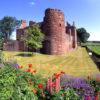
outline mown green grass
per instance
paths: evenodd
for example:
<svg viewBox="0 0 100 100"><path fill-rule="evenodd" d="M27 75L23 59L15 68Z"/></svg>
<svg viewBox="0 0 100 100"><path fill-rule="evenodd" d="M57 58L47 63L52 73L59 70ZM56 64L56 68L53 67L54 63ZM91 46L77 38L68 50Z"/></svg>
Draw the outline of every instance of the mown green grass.
<svg viewBox="0 0 100 100"><path fill-rule="evenodd" d="M95 52L95 53L100 55L100 45L88 45L87 47L94 52Z"/></svg>
<svg viewBox="0 0 100 100"><path fill-rule="evenodd" d="M62 71L66 72L66 74L76 76L81 76L85 77L86 76L95 74L99 73L99 71L94 63L89 56L85 48L83 48L79 47L77 50L73 51L72 52L65 55L65 56L49 55L40 54L36 53L32 56L28 57L18 56L18 54L24 53L22 52L12 52L4 51L4 58L7 60L12 60L16 59L16 61L17 61L19 65L23 65L24 66L23 70L25 70L27 67L29 63L33 64L33 69L37 70L37 74L39 74L43 76L43 77L47 77L55 73Z"/></svg>

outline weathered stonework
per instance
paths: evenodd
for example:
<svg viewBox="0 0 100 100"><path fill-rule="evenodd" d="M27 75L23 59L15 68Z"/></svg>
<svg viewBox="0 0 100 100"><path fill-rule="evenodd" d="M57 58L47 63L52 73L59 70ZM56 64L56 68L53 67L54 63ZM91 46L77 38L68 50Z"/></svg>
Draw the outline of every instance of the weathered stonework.
<svg viewBox="0 0 100 100"><path fill-rule="evenodd" d="M55 9L48 9L45 11L45 15L44 20L42 26L42 30L45 34L46 35L45 39L44 44L45 53L52 54L57 54L57 55L61 54L65 54L71 50L77 47L77 42L76 29L74 25L72 26L68 25L70 26L65 26L65 22L64 13L62 11Z"/></svg>
<svg viewBox="0 0 100 100"><path fill-rule="evenodd" d="M45 11L45 15L43 21L44 22L38 23L41 27L42 32L45 34L45 38L43 42L43 48L41 50L43 53L55 55L60 55L65 54L74 49L77 48L77 37L76 28L74 24L74 22L72 26L71 25L67 23L66 27L65 24L65 22L64 13L61 11L57 9L50 9L50 8ZM30 27L36 23L36 22L31 21L30 20L29 25L27 28L26 21L24 20L22 20L22 23L20 29L17 29L16 32L17 42L14 44L18 45L16 50L24 51L28 49L27 48L22 40L22 38L25 34L25 30L29 27ZM8 48L3 48L6 50L10 50L9 46L6 47ZM14 48L15 51L15 46Z"/></svg>

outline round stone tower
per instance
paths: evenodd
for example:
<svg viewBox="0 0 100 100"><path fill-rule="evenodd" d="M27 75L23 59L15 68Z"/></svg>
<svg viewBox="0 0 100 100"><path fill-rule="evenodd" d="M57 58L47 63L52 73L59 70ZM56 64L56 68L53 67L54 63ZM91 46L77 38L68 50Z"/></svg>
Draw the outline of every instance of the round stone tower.
<svg viewBox="0 0 100 100"><path fill-rule="evenodd" d="M42 29L46 36L44 43L44 48L46 53L51 54L55 54L57 55L64 54L66 53L68 49L67 38L66 32L65 25L64 13L61 11L57 9L49 9L51 8L47 9L45 12L45 15L43 23Z"/></svg>

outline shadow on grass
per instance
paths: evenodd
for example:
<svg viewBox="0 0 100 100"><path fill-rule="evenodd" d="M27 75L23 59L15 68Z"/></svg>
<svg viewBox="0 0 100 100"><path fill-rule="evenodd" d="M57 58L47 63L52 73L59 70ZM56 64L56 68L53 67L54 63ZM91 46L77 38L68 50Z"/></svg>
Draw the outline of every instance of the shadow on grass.
<svg viewBox="0 0 100 100"><path fill-rule="evenodd" d="M100 72L100 62L96 62L96 64Z"/></svg>
<svg viewBox="0 0 100 100"><path fill-rule="evenodd" d="M88 53L91 52L92 52L92 55L90 57L94 62L99 70L100 72L100 55L98 55L90 50L86 47L86 49Z"/></svg>
<svg viewBox="0 0 100 100"><path fill-rule="evenodd" d="M16 56L27 57L32 57L34 55L31 53L21 53L14 56Z"/></svg>

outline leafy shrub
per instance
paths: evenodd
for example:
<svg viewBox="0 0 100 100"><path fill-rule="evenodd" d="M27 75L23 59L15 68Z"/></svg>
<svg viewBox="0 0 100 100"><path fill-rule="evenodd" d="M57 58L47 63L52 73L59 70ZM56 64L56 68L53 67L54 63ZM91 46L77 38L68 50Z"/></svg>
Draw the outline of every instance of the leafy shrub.
<svg viewBox="0 0 100 100"><path fill-rule="evenodd" d="M13 84L14 84L16 79L16 75L15 72L16 72L14 68L13 70L13 68L6 65L6 66L0 69L0 100L4 100L9 99L12 95L14 91L13 90Z"/></svg>
<svg viewBox="0 0 100 100"><path fill-rule="evenodd" d="M88 84L90 84L94 89L95 96L99 91L100 93L100 75L96 75L98 76L92 77L89 81L88 79Z"/></svg>
<svg viewBox="0 0 100 100"><path fill-rule="evenodd" d="M100 93L100 78L96 77L97 78L88 78L88 80L87 80L83 78L76 78L69 76L65 75L64 72L62 72L58 74L53 74L55 75L51 78L51 82L49 78L49 83L48 80L47 79L45 80L40 77L39 75L35 74L36 72L37 71L32 69L32 64L29 64L29 68L25 71L20 70L20 68L23 68L23 66L19 66L18 68L18 65L13 67L13 64L7 63L5 63L6 65L0 69L0 100L35 100L84 100L82 99L87 100L87 98L90 98L90 100L94 100L95 97L96 99L97 94ZM47 91L47 86L50 85L49 88L53 90L53 92ZM47 80L47 82L48 84L46 84L46 80ZM58 88L59 90L59 91L57 90ZM60 86L59 88L57 87ZM60 77L62 78L59 78Z"/></svg>
<svg viewBox="0 0 100 100"><path fill-rule="evenodd" d="M37 100L38 99L35 93L32 92L33 85L31 86L29 85L28 80L29 79L31 78L31 75L20 71L17 71L17 76L16 81L14 85L14 91L11 98L13 99L11 100L29 100L27 99L32 100L32 99Z"/></svg>
<svg viewBox="0 0 100 100"><path fill-rule="evenodd" d="M3 53L1 49L0 52L0 67L1 67L5 66L3 64Z"/></svg>
<svg viewBox="0 0 100 100"><path fill-rule="evenodd" d="M39 84L42 83L43 83L43 81L40 76L34 75L30 74L32 73L22 71L11 66L12 65L6 64L4 68L3 66L0 70L0 100L9 100L7 99L16 100L38 100L38 98L37 94L40 90L39 87L40 89Z"/></svg>

